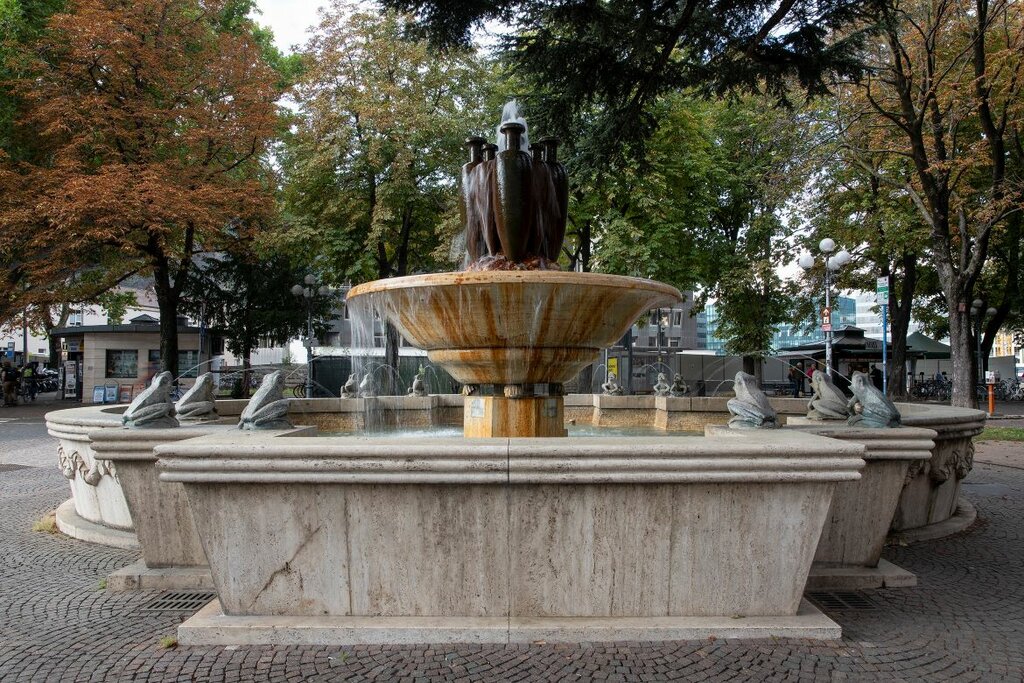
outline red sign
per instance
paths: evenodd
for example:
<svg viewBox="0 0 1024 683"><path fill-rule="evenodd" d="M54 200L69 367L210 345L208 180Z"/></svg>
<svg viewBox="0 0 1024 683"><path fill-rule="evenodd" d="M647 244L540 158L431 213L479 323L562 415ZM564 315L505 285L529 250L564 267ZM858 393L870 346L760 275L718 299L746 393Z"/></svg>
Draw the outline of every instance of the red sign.
<svg viewBox="0 0 1024 683"><path fill-rule="evenodd" d="M821 327L822 331L825 332L830 332L832 331L832 327L831 323L823 323Z"/></svg>

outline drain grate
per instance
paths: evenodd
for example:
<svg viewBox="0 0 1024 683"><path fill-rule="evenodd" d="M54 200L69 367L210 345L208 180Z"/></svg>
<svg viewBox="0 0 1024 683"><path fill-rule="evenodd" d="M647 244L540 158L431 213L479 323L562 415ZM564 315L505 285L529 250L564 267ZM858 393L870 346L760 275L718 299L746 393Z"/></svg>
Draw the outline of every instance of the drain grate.
<svg viewBox="0 0 1024 683"><path fill-rule="evenodd" d="M182 612L186 611L193 612L197 611L216 597L216 593L208 591L199 592L195 591L172 591L164 593L142 608L142 612Z"/></svg>
<svg viewBox="0 0 1024 683"><path fill-rule="evenodd" d="M872 610L878 607L867 595L860 591L812 591L807 593L807 597L822 608L840 610L844 609L865 610Z"/></svg>

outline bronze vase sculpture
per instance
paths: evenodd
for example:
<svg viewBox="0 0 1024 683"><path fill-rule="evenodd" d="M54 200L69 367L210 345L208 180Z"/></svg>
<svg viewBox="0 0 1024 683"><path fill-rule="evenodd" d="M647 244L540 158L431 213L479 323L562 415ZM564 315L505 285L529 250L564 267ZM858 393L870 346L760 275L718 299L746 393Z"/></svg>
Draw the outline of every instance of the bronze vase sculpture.
<svg viewBox="0 0 1024 683"><path fill-rule="evenodd" d="M529 154L520 149L521 138L526 126L516 122L507 122L500 127L500 132L505 136L506 148L497 154L495 161L494 210L498 235L504 257L510 262L519 263L526 259L530 233L533 228L534 210L532 194L532 160Z"/></svg>
<svg viewBox="0 0 1024 683"><path fill-rule="evenodd" d="M483 237L483 229L480 223L481 215L473 210L474 182L473 170L483 162L483 147L486 143L485 139L478 136L467 138L465 144L470 154L469 162L462 166L460 194L460 216L466 231L466 246L471 261L475 261L487 253Z"/></svg>
<svg viewBox="0 0 1024 683"><path fill-rule="evenodd" d="M566 169L557 159L558 138L552 137L545 137L538 141L544 148L544 164L547 169L553 189L557 213L550 217L545 233L545 245L544 256L554 263L559 257L566 230L568 203L568 178Z"/></svg>

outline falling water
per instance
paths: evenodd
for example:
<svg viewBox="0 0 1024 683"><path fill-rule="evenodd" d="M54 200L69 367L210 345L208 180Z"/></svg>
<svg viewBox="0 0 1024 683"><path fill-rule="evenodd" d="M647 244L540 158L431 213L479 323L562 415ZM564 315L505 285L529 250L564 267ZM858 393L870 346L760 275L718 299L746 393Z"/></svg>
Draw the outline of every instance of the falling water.
<svg viewBox="0 0 1024 683"><path fill-rule="evenodd" d="M498 152L505 151L506 147L505 137L500 131L502 125L508 122L514 122L519 123L524 126L524 131L521 138L520 150L532 155L529 148L528 131L528 125L526 121L522 116L520 112L518 102L514 99L506 103L503 108L501 121L496 128L496 140L498 147Z"/></svg>

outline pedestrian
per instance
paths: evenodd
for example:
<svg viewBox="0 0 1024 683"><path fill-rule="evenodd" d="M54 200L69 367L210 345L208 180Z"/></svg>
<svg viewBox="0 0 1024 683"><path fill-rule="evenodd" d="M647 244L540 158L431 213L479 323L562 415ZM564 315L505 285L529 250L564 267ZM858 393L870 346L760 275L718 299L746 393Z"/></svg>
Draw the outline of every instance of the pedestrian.
<svg viewBox="0 0 1024 683"><path fill-rule="evenodd" d="M27 394L31 401L35 401L36 397L36 379L34 366L30 363L25 365L22 374L22 380L27 391Z"/></svg>
<svg viewBox="0 0 1024 683"><path fill-rule="evenodd" d="M792 394L793 398L798 398L801 392L804 375L802 369L792 365L788 373L788 378L791 384Z"/></svg>
<svg viewBox="0 0 1024 683"><path fill-rule="evenodd" d="M883 389L883 376L881 371L876 364L871 364L870 377L873 385L880 391Z"/></svg>
<svg viewBox="0 0 1024 683"><path fill-rule="evenodd" d="M2 376L4 396L4 406L17 406L18 385L19 373L8 360L3 363Z"/></svg>

